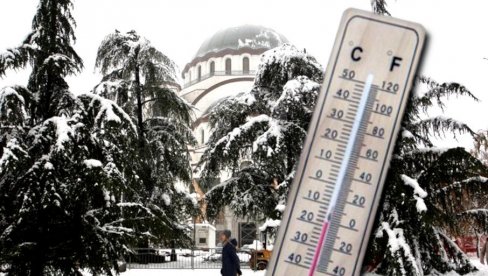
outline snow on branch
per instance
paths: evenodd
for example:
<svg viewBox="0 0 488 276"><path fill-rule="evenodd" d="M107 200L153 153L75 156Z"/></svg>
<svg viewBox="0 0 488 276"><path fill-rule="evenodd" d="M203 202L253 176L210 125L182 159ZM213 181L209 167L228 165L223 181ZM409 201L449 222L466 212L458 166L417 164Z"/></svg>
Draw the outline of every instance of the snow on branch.
<svg viewBox="0 0 488 276"><path fill-rule="evenodd" d="M114 102L92 93L83 93L77 97L83 97L91 99L90 108L94 108L96 103L100 106L98 110L95 118L95 122L100 123L103 127L103 121L114 122L119 124L122 122L121 117L123 118L125 122L129 124L133 132L137 134L137 130L129 115L120 107Z"/></svg>
<svg viewBox="0 0 488 276"><path fill-rule="evenodd" d="M44 60L43 65L47 65L52 64L56 66L57 67L62 68L66 66L66 65L70 65L71 67L75 67L77 66L75 61L71 58L66 55L58 53L56 53L49 56Z"/></svg>
<svg viewBox="0 0 488 276"><path fill-rule="evenodd" d="M467 185L471 185L474 183L485 183L488 187L488 178L481 176L475 176L463 180L454 182L451 184L440 189L434 191L433 194L438 194L444 192L444 193L454 189L459 189Z"/></svg>
<svg viewBox="0 0 488 276"><path fill-rule="evenodd" d="M404 235L403 229L399 228L393 228L392 230L388 222L382 222L382 229L387 233L388 237L388 245L389 249L393 256L398 257L398 261L401 267L402 275L407 275L403 261L400 256L402 251L407 260L415 271L415 275L419 275L419 268L417 265L416 259L412 252L410 247L406 241Z"/></svg>
<svg viewBox="0 0 488 276"><path fill-rule="evenodd" d="M451 118L447 117L441 115L423 120L422 120L415 124L415 127L420 131L424 133L424 135L437 135L441 133L443 134L447 131L451 132L455 135L455 131L461 134L466 133L473 135L476 134L466 124Z"/></svg>
<svg viewBox="0 0 488 276"><path fill-rule="evenodd" d="M443 83L439 83L431 78L424 76L420 76L416 78L416 83L422 83L426 85L428 89L425 93L422 94L417 91L415 103L426 103L431 104L431 100L433 99L437 100L437 103L442 107L441 97L447 97L453 95L466 96L476 101L480 100L472 94L466 87L458 83L452 82Z"/></svg>
<svg viewBox="0 0 488 276"><path fill-rule="evenodd" d="M412 187L414 190L414 197L417 202L416 205L417 211L420 213L427 211L427 208L424 199L428 195L426 191L422 189L417 181L403 174L402 173L401 178L405 185Z"/></svg>
<svg viewBox="0 0 488 276"><path fill-rule="evenodd" d="M133 208L143 210L149 215L151 216L155 216L152 211L141 203L133 202L119 202L121 203L117 203L116 205L121 208Z"/></svg>
<svg viewBox="0 0 488 276"><path fill-rule="evenodd" d="M22 121L28 117L27 113L25 109L25 101L24 97L13 88L11 87L5 87L0 90L0 120L4 116L8 118L12 116L20 116Z"/></svg>
<svg viewBox="0 0 488 276"><path fill-rule="evenodd" d="M257 124L259 123L268 122L274 120L267 115L263 114L254 117L248 118L247 122L239 127L234 128L231 132L217 141L213 150L212 149L212 154L215 150L215 149L223 145L224 145L224 150L223 148L224 153L228 151L230 148L233 141L240 137L242 133L247 131Z"/></svg>
<svg viewBox="0 0 488 276"><path fill-rule="evenodd" d="M9 49L7 49L7 52L3 53L0 54L0 76L1 76L5 75L5 71L8 69L15 69L24 67L27 64L29 56L28 52L29 48L21 46L20 47Z"/></svg>
<svg viewBox="0 0 488 276"><path fill-rule="evenodd" d="M316 99L320 90L320 84L312 80L305 76L299 76L295 78L288 81L284 86L280 96L275 102L271 102L271 109L272 113L283 113L296 112L300 114L309 114L313 112L313 108L315 105Z"/></svg>
<svg viewBox="0 0 488 276"><path fill-rule="evenodd" d="M98 160L94 159L86 159L88 160L84 160L85 167L86 165L87 167L88 168L97 168L102 167L102 163Z"/></svg>
<svg viewBox="0 0 488 276"><path fill-rule="evenodd" d="M412 154L410 155L421 153L421 154L426 153L431 153L439 156L451 149L453 148L435 147L426 147L424 148L417 148L409 152L408 154Z"/></svg>
<svg viewBox="0 0 488 276"><path fill-rule="evenodd" d="M273 152L279 148L280 141L282 137L282 130L280 125L278 121L274 120L269 120L268 123L269 127L268 128L264 133L257 137L255 141L253 143L253 152L256 152L261 145L266 145L270 139L270 138L274 137L276 140L276 147L274 151L271 147L267 147L267 157L271 156Z"/></svg>
<svg viewBox="0 0 488 276"><path fill-rule="evenodd" d="M3 171L11 161L17 161L18 159L17 155L13 152L19 152L27 156L28 154L25 150L21 148L16 139L11 139L3 149L3 153L1 157L0 158L0 173L4 172Z"/></svg>
<svg viewBox="0 0 488 276"><path fill-rule="evenodd" d="M56 116L48 119L44 121L43 126L41 130L47 128L51 125L54 126L56 136L55 151L63 151L65 148L65 144L70 141L75 133L75 129L71 127L69 123L72 120L63 116L59 117L60 116Z"/></svg>

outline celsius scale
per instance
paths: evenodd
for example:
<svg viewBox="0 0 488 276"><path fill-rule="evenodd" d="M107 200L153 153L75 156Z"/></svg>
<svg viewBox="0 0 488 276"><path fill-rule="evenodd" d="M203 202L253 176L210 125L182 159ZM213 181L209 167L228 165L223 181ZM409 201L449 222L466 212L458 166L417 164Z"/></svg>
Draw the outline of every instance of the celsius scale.
<svg viewBox="0 0 488 276"><path fill-rule="evenodd" d="M328 65L325 78L310 125L279 232L272 257L267 269L266 276L286 276L359 275L392 154L402 118L421 53L425 38L425 32L422 26L410 22L349 8L344 13Z"/></svg>

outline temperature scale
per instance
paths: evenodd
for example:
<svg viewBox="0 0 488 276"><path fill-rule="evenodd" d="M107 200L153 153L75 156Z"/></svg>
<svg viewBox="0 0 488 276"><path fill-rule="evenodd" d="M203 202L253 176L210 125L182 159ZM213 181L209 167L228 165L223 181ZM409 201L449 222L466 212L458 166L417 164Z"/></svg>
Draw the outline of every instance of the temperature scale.
<svg viewBox="0 0 488 276"><path fill-rule="evenodd" d="M326 72L326 76L315 109L294 181L288 199L288 203L278 235L271 262L268 266L266 276L359 275L386 176L405 107L425 39L425 32L421 25L354 9L349 9L344 13Z"/></svg>

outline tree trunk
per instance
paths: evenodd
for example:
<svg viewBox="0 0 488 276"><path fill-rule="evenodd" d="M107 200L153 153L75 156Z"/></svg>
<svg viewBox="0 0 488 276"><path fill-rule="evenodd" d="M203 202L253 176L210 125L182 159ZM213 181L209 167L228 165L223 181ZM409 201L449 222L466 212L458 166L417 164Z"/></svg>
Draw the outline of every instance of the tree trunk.
<svg viewBox="0 0 488 276"><path fill-rule="evenodd" d="M41 121L45 120L55 115L52 112L51 104L54 86L53 82L54 84L52 68L48 68L50 69L46 72L47 76L45 85L42 86L38 83L36 83L36 89L39 93L39 99L40 113L38 119ZM55 53L56 53L57 35L57 0L52 0L49 12L49 39L46 56L41 55L41 60L36 61L40 64L44 63L44 59Z"/></svg>
<svg viewBox="0 0 488 276"><path fill-rule="evenodd" d="M476 236L477 241L476 242L476 250L477 256L479 259L481 252L481 245L480 247L481 241L481 233L478 233L475 228L474 231L474 232Z"/></svg>
<svg viewBox="0 0 488 276"><path fill-rule="evenodd" d="M145 145L145 136L144 138L145 133L143 121L143 103L141 87L140 78L139 73L140 75L140 70L138 65L136 65L135 70L135 89L137 100L137 111L136 109L137 117L137 124L138 132L139 140L138 138L140 148L143 149ZM137 61L138 51L138 50L136 50L136 51L135 57Z"/></svg>
<svg viewBox="0 0 488 276"><path fill-rule="evenodd" d="M200 206L200 209L202 216L196 218L196 223L203 223L203 220L206 219L207 203L205 199L205 194L201 188L199 184L196 180L197 179L192 179L192 184L198 196L198 202Z"/></svg>

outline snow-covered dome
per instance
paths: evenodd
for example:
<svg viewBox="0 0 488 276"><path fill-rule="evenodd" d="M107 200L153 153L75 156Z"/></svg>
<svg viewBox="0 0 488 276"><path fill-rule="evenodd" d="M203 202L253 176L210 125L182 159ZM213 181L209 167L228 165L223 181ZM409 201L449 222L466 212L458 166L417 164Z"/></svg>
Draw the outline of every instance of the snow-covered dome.
<svg viewBox="0 0 488 276"><path fill-rule="evenodd" d="M183 68L182 77L191 68L197 64L208 61L209 59L232 55L233 56L245 54L254 55L259 55L268 50L279 46L288 42L287 38L272 29L256 25L241 25L243 26L230 27L217 32L202 43L192 60Z"/></svg>
<svg viewBox="0 0 488 276"><path fill-rule="evenodd" d="M256 25L241 25L243 26L232 27L225 29L219 31L204 41L194 57L202 57L211 52L216 53L228 49L237 50L242 48L261 49L267 50L279 46L284 43L289 42L283 35L269 28Z"/></svg>

